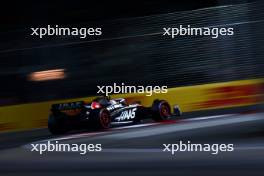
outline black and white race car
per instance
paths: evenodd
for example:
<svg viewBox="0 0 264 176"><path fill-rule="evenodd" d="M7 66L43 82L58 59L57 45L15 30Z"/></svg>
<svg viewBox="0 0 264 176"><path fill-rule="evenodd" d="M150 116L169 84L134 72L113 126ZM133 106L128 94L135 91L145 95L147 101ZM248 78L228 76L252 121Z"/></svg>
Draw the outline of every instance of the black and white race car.
<svg viewBox="0 0 264 176"><path fill-rule="evenodd" d="M174 113L171 113L171 107L167 101L163 100L155 100L151 107L146 107L142 106L139 102L128 104L124 98L112 99L105 97L98 97L88 104L83 101L58 104L53 104L51 109L51 113L49 117L48 124L49 131L53 134L62 134L75 129L89 128L96 129L107 129L113 126L119 125L130 124L135 124L146 118L151 118L156 121L161 121L170 119L173 116L177 116L182 115L178 106L174 106Z"/></svg>

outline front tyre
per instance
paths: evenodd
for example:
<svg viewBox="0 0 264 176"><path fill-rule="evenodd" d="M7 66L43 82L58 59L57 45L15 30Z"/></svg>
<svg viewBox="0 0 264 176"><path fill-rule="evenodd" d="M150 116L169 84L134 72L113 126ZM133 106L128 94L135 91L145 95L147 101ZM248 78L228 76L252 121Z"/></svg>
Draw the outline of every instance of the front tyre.
<svg viewBox="0 0 264 176"><path fill-rule="evenodd" d="M166 120L173 115L171 113L171 108L168 102L164 100L156 100L153 102L152 109L152 116L153 120L157 121L159 121L157 122Z"/></svg>

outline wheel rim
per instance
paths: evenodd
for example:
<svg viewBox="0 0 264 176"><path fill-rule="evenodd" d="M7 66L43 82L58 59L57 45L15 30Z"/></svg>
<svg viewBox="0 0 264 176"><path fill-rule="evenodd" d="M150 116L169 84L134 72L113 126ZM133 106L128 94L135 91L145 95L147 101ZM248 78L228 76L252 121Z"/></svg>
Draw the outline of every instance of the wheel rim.
<svg viewBox="0 0 264 176"><path fill-rule="evenodd" d="M169 107L165 104L162 104L160 108L160 113L161 117L169 117L170 115L170 111Z"/></svg>
<svg viewBox="0 0 264 176"><path fill-rule="evenodd" d="M101 113L100 118L100 122L103 128L108 128L110 123L110 118L108 113L104 111L102 112Z"/></svg>

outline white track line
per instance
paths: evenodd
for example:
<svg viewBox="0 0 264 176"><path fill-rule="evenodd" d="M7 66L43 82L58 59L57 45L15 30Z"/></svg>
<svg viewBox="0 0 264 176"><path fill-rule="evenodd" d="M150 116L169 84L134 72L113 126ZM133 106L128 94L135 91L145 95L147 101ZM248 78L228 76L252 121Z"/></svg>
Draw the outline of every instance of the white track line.
<svg viewBox="0 0 264 176"><path fill-rule="evenodd" d="M183 121L193 121L206 120L220 118L231 116L238 115L236 114L223 114L225 115L221 115L209 116L201 117L186 119L181 120Z"/></svg>

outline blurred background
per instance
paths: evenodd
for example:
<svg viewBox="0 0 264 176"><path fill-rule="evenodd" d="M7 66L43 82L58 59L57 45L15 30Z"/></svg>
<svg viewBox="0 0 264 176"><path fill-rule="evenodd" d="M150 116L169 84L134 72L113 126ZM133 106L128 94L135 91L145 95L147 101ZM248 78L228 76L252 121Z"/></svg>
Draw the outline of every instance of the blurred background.
<svg viewBox="0 0 264 176"><path fill-rule="evenodd" d="M264 3L260 1L238 0L206 0L173 2L169 1L147 1L140 2L129 1L125 2L82 2L74 3L66 1L47 1L43 2L29 1L12 1L1 7L0 18L1 22L0 37L0 79L1 83L0 90L0 102L1 106L61 99L74 98L95 95L97 91L97 85L110 85L114 82L119 83L123 82L127 85L166 85L170 88L210 83L257 78L262 78L264 73L262 67L264 66L263 53ZM189 36L172 39L162 37L163 27L173 27L181 24L196 27L233 27L235 36L221 36L217 40L207 36ZM60 36L45 37L41 39L35 36L31 36L31 27L47 27L48 24L53 25L57 24L61 27L102 27L104 34L100 37L89 37L83 40L78 37ZM43 81L32 79L32 74L51 70L56 72L54 77Z"/></svg>

